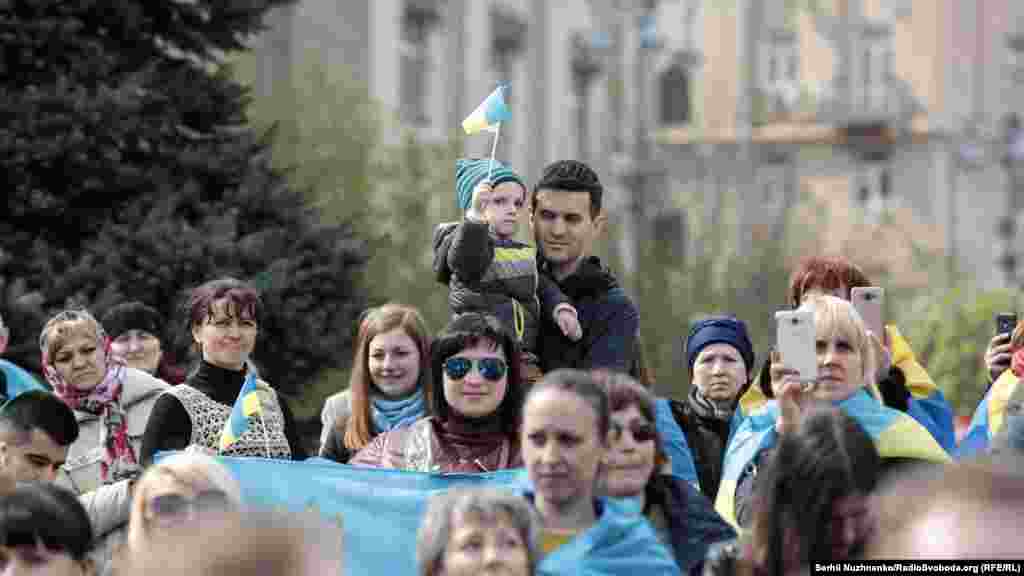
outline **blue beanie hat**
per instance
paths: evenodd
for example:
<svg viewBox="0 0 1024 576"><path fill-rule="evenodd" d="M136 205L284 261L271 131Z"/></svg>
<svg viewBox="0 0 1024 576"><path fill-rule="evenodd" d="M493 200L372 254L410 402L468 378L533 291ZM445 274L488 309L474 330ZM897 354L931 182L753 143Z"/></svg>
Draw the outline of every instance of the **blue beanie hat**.
<svg viewBox="0 0 1024 576"><path fill-rule="evenodd" d="M724 343L733 346L740 354L744 361L748 374L753 370L755 357L753 347L744 322L732 316L713 316L700 320L692 325L686 343L686 350L689 368L692 372L694 364L698 355L702 349L709 345L717 343Z"/></svg>
<svg viewBox="0 0 1024 576"><path fill-rule="evenodd" d="M522 179L508 167L497 160L493 162L492 168L490 158L474 158L472 159L457 159L456 164L456 183L457 203L460 210L465 211L469 209L472 201L473 191L480 182L486 179L490 169L491 172L491 184L495 187L504 182L515 182L522 186L525 194L526 186Z"/></svg>

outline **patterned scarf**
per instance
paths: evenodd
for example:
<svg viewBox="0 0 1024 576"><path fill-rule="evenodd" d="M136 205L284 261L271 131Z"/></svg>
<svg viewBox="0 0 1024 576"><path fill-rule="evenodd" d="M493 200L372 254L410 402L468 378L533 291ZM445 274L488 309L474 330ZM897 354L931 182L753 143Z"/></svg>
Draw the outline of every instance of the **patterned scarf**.
<svg viewBox="0 0 1024 576"><path fill-rule="evenodd" d="M409 397L397 400L389 400L378 395L374 396L372 400L372 414L374 426L378 434L407 426L426 415L426 409L423 388L419 386L415 393Z"/></svg>
<svg viewBox="0 0 1024 576"><path fill-rule="evenodd" d="M107 484L136 476L141 471L137 457L129 442L126 413L121 404L121 395L123 390L126 366L123 361L110 353L110 341L108 337L100 344L105 351L106 361L106 372L102 381L92 390L80 390L65 382L44 354L43 360L44 374L58 396L72 409L98 416L101 422L100 444L104 449L104 456L101 462L101 478L103 483Z"/></svg>

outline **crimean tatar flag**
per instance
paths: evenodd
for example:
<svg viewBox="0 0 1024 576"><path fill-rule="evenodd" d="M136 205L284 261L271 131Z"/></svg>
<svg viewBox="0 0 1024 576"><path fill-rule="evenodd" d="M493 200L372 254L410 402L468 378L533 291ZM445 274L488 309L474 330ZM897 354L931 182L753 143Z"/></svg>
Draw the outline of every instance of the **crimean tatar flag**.
<svg viewBox="0 0 1024 576"><path fill-rule="evenodd" d="M497 125L510 119L511 113L505 102L505 95L509 85L505 83L497 87L463 122L462 125L467 135L471 135L484 130L493 132L497 132Z"/></svg>
<svg viewBox="0 0 1024 576"><path fill-rule="evenodd" d="M242 386L238 397L222 432L219 445L222 452L237 441L249 426L250 418L262 413L262 405L259 398L256 373L250 370Z"/></svg>

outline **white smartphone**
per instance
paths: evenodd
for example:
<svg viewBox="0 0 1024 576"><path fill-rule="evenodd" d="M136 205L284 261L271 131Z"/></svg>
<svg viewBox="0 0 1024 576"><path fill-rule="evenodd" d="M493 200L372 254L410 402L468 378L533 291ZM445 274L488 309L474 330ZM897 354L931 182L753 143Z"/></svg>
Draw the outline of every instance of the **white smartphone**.
<svg viewBox="0 0 1024 576"><path fill-rule="evenodd" d="M856 287L851 290L851 303L858 312L863 320L867 329L871 331L881 341L884 337L884 323L883 318L884 288L873 286L871 287Z"/></svg>
<svg viewBox="0 0 1024 576"><path fill-rule="evenodd" d="M800 381L806 385L815 382L818 376L817 369L816 336L814 321L814 314L812 310L784 310L775 313L777 325L777 348L781 357L781 362L785 367L799 372Z"/></svg>

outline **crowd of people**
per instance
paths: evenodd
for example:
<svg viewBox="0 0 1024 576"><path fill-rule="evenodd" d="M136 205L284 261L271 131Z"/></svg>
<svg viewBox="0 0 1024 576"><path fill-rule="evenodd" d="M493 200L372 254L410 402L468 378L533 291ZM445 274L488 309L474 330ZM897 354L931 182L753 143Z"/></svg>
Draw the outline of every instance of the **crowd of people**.
<svg viewBox="0 0 1024 576"><path fill-rule="evenodd" d="M814 561L872 558L1021 558L1021 541L1013 527L1024 512L1020 452L1024 450L1024 327L993 338L984 358L993 381L964 443L957 444L950 407L895 325L874 334L850 301L852 289L872 285L857 265L840 257L811 257L792 272L787 307L812 314L818 378L808 385L777 350L763 351L761 367L742 318L712 314L689 327L684 350L691 382L684 400L657 397L643 359L638 308L592 250L606 219L599 176L583 162L562 160L547 166L531 190L520 175L501 163L469 158L457 163L457 200L466 217L436 227L433 273L450 295L451 321L434 335L416 308L394 302L367 310L360 318L348 385L324 403L318 460L333 465L469 475L524 468L528 481L522 491L466 486L435 495L423 515L414 552L421 575L803 574ZM238 482L219 457L307 460L290 407L260 375L253 354L265 306L257 290L239 279L219 278L192 289L179 322L191 337L196 361L188 372L176 368L162 350L169 323L143 302L124 303L97 320L87 309L62 310L47 321L39 337L45 387L8 362L0 368L0 575L361 573L358 566L343 566L344 530L313 517L254 509L245 502ZM525 210L535 245L513 239ZM0 353L8 336L0 321Z"/></svg>

